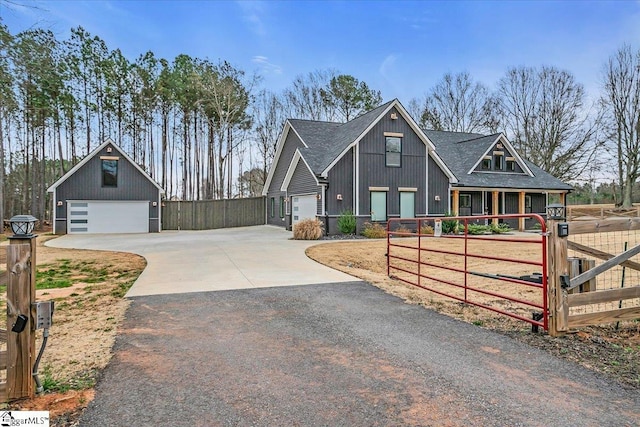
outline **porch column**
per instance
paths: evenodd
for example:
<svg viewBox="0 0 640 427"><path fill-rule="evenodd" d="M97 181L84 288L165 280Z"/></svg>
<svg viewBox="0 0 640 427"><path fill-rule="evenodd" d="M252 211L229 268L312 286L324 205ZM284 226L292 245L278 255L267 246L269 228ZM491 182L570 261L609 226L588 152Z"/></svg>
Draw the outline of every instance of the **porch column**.
<svg viewBox="0 0 640 427"><path fill-rule="evenodd" d="M525 192L521 191L520 193L519 191L519 204L518 213L521 214L526 214L525 209L526 211L525 204ZM518 227L519 231L524 231L525 229L525 219L526 218L522 217L518 219Z"/></svg>
<svg viewBox="0 0 640 427"><path fill-rule="evenodd" d="M458 216L459 214L459 190L453 190L453 199L452 212L454 216Z"/></svg>
<svg viewBox="0 0 640 427"><path fill-rule="evenodd" d="M499 192L497 191L493 191L492 194L492 215L498 215L500 214L499 209ZM493 217L492 222L492 223L497 226L498 224L498 219Z"/></svg>
<svg viewBox="0 0 640 427"><path fill-rule="evenodd" d="M565 205L566 200L565 199L566 193L560 193L560 201L559 203L563 205Z"/></svg>

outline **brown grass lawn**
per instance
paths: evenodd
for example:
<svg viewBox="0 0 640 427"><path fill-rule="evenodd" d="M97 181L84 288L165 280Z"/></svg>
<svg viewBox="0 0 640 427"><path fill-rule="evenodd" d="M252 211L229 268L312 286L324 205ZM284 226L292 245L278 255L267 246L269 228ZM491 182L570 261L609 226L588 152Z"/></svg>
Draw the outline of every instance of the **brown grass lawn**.
<svg viewBox="0 0 640 427"><path fill-rule="evenodd" d="M615 324L583 328L561 337L551 337L545 333L532 333L530 324L477 307L460 302L388 277L386 269L386 240L357 240L320 244L307 249L307 255L316 261L362 279L412 304L418 304L470 323L497 331L545 350L559 357L566 358L609 376L627 387L640 388L640 320L621 322L617 329ZM499 242L475 242L467 249L471 253L532 260L540 258L539 245L498 243ZM542 297L540 290L477 276L468 276L469 284L477 288L501 293L539 303ZM468 262L469 270L487 273L518 275L541 271L539 267L475 259ZM523 315L530 319L532 311L540 310L519 304L511 303L476 293L469 293L474 300ZM446 239L429 239L429 243L434 249L458 251L461 243ZM450 281L460 283L462 275L433 267L428 267L426 274L445 278ZM441 254L430 254L425 257L433 264L459 266L460 261ZM416 239L396 239L409 246L416 246ZM440 290L451 289L425 280L426 284ZM391 254L402 255L403 249L392 248ZM395 260L392 263L407 266L412 264ZM391 273L415 280L415 278L402 273ZM416 250L404 250L407 257Z"/></svg>
<svg viewBox="0 0 640 427"><path fill-rule="evenodd" d="M66 425L64 421L88 403L93 398L92 388L99 373L109 361L117 330L123 319L128 303L123 296L144 269L146 262L141 256L124 253L50 248L43 245L53 235L38 236L36 257L38 286L48 288L35 291L37 300L55 300L55 309L48 344L40 365L40 377L48 394L28 402L16 402L17 407L26 409L51 410L51 416L60 419L51 425ZM37 332L36 350L40 349L41 331ZM6 323L6 310L2 310L1 323ZM6 291L0 294L0 302L6 299ZM0 269L5 270L5 264L1 263Z"/></svg>

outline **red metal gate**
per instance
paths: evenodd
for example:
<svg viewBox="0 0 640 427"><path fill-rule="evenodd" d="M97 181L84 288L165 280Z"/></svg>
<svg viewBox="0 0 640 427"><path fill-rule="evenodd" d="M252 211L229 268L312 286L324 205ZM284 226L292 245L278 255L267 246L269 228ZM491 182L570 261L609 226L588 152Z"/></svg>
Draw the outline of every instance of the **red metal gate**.
<svg viewBox="0 0 640 427"><path fill-rule="evenodd" d="M390 219L387 224L387 272L389 276L411 285L460 301L480 307L542 327L546 330L548 326L547 291L547 241L545 220L538 214L514 214L512 215L473 216L409 219ZM535 224L536 232L507 232L499 223L513 221L517 223L525 220ZM499 234L489 234L491 229Z"/></svg>

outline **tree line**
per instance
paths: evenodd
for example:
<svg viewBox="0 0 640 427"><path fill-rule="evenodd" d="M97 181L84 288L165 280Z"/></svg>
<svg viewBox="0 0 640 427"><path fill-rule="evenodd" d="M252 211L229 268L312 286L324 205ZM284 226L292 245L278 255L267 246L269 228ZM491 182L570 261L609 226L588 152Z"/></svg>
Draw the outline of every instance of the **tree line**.
<svg viewBox="0 0 640 427"><path fill-rule="evenodd" d="M27 212L39 218L49 218L50 201L45 189L108 137L114 140L166 190L166 197L188 200L258 196L275 153L277 140L287 117L345 122L381 104L381 93L354 77L335 70L316 70L296 77L286 89L278 93L261 89L261 76L249 74L224 60L212 61L181 54L169 61L149 51L130 61L119 49L110 49L103 40L80 27L71 29L69 38L60 41L51 31L36 28L13 35L0 19L0 163L0 218ZM411 99L407 105L410 113L423 128L475 133L492 133L504 131L522 155L559 178L570 181L605 173L605 168L616 169L620 201L630 205L633 186L640 172L640 52L623 45L603 66L603 83L598 99L588 105L586 90L570 72L548 66L510 68L492 90L466 73L447 73L420 98Z"/></svg>

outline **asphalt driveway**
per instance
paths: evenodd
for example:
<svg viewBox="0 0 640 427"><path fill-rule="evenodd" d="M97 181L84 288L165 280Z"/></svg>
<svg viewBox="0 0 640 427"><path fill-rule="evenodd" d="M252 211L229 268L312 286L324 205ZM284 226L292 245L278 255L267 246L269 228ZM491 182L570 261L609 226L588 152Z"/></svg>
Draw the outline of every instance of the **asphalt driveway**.
<svg viewBox="0 0 640 427"><path fill-rule="evenodd" d="M109 234L67 235L48 241L46 245L54 247L130 252L144 256L149 264L129 291L127 297L150 295L297 285L351 281L355 278L322 265L306 257L304 249L319 242L290 240L291 233L279 227L267 226L256 226L215 230L195 231L164 231L160 233L138 234Z"/></svg>
<svg viewBox="0 0 640 427"><path fill-rule="evenodd" d="M505 337L404 302L364 282L135 297L114 348L114 356L96 389L96 397L79 421L82 426L170 425L175 426L605 426L637 426L640 419L640 397L637 390L626 390L581 367Z"/></svg>

